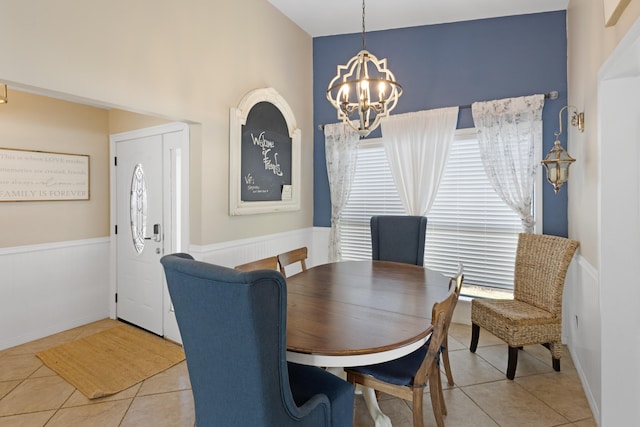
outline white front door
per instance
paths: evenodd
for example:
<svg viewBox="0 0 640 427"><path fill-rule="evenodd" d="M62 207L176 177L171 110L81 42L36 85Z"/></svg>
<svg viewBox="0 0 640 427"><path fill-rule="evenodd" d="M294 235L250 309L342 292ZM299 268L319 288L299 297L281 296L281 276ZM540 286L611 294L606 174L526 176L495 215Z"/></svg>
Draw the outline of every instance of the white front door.
<svg viewBox="0 0 640 427"><path fill-rule="evenodd" d="M115 197L112 197L115 239L115 263L116 317L155 333L180 342L177 325L166 287L163 270L159 260L166 253L181 251L188 238L188 226L182 222L188 221L188 187L185 178L188 174L188 130L185 124L173 124L112 135L112 150L115 158L112 170L115 177Z"/></svg>
<svg viewBox="0 0 640 427"><path fill-rule="evenodd" d="M116 237L117 249L117 314L120 318L157 334L163 335L163 312L162 271L159 261L163 254L164 246L163 238L162 165L162 135L156 135L119 142L116 149L117 163L116 172L117 190L117 222L118 228Z"/></svg>

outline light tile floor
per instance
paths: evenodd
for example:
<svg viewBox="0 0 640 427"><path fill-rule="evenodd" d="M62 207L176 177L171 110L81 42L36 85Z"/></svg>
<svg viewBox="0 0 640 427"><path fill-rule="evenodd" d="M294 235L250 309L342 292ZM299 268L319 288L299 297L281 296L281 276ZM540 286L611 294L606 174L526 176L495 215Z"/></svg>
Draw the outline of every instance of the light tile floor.
<svg viewBox="0 0 640 427"><path fill-rule="evenodd" d="M163 427L195 426L192 394L185 361L116 395L93 400L88 399L43 364L34 354L38 351L118 325L117 321L106 319L0 352L0 427L67 427L74 426L101 427ZM575 369L567 351L562 359L562 372L553 372L549 351L541 346L527 347L520 353L516 378L512 382L505 378L507 350L506 345L485 331L481 331L480 345L476 354L469 353L470 326L451 324L449 341L451 365L456 384L452 387L445 385L444 397L449 411L444 423L449 427L462 426L596 426ZM380 398L380 407L392 420L393 426L408 427L412 425L411 404L382 394ZM357 427L373 426L361 396L356 395L355 422ZM425 427L435 425L428 396L424 396Z"/></svg>

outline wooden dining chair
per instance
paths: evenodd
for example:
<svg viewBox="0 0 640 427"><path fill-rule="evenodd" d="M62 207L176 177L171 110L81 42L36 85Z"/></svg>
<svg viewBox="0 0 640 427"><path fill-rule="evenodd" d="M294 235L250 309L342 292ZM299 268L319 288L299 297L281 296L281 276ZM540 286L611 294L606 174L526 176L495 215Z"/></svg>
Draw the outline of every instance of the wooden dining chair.
<svg viewBox="0 0 640 427"><path fill-rule="evenodd" d="M432 310L433 316L432 320L433 328L432 333L427 343L414 352L395 360L373 365L344 368L347 375L347 381L354 385L359 384L412 402L414 427L423 427L423 402L424 390L428 384L435 419L438 427L444 426L443 416L447 414L447 410L443 395L439 365L440 353L459 295L458 286L452 286L447 296L444 300L435 303Z"/></svg>
<svg viewBox="0 0 640 427"><path fill-rule="evenodd" d="M251 271L265 269L278 270L278 260L277 256L269 257L253 261L243 264L235 266L234 269L242 271Z"/></svg>
<svg viewBox="0 0 640 427"><path fill-rule="evenodd" d="M450 386L454 386L454 382L450 364L448 348L448 328L450 324L452 319L447 322L447 330L444 337L443 345L441 351L443 365L448 382ZM462 264L459 264L458 269L456 276L451 278L449 284L450 289L454 286L456 294L460 295L464 279L463 268ZM435 313L432 313L432 318L435 318ZM449 315L453 316L453 309Z"/></svg>
<svg viewBox="0 0 640 427"><path fill-rule="evenodd" d="M301 271L306 271L306 261L308 253L307 247L302 247L278 255L277 259L279 266L280 272L286 277L285 267L299 262L300 264Z"/></svg>
<svg viewBox="0 0 640 427"><path fill-rule="evenodd" d="M473 299L471 309L472 333L470 351L475 353L478 344L480 328L483 328L508 344L508 359L506 375L508 379L514 379L517 364L518 352L524 345L541 344L551 350L553 370L559 371L562 352L561 334L562 328L562 297L565 278L571 261L579 243L573 240L556 236L527 233L520 233L518 241L514 274L514 299Z"/></svg>

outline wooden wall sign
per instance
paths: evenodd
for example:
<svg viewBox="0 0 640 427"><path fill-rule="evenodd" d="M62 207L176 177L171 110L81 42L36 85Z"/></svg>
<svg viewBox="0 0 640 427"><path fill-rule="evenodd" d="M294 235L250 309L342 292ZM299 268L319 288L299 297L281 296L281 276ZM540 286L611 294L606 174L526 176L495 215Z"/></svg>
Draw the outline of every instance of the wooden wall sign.
<svg viewBox="0 0 640 427"><path fill-rule="evenodd" d="M28 201L48 201L89 200L90 196L89 161L89 155L84 155L37 151L14 149L0 148L0 201L5 202Z"/></svg>

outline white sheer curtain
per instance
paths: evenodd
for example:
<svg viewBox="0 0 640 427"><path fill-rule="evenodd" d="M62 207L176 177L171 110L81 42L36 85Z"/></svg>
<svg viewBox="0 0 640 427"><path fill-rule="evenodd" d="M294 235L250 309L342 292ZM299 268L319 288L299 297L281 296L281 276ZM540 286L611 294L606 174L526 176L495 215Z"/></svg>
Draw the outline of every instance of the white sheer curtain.
<svg viewBox="0 0 640 427"><path fill-rule="evenodd" d="M434 201L456 128L458 112L458 107L444 108L394 115L382 122L382 128L383 142L389 163L391 172L407 215L415 215L426 216Z"/></svg>
<svg viewBox="0 0 640 427"><path fill-rule="evenodd" d="M536 173L541 155L542 139L542 111L544 103L544 94L524 97L505 99L486 102L477 102L472 105L472 113L477 132L481 158L488 177L498 195L521 217L523 232L533 232L535 221L532 214L532 199Z"/></svg>
<svg viewBox="0 0 640 427"><path fill-rule="evenodd" d="M349 126L343 123L329 124L324 126L325 142L325 150L327 173L330 187L331 207L331 226L329 246L329 261L333 262L341 260L340 237L339 229L341 213L348 199L355 171L357 158L357 149L359 141L359 135Z"/></svg>

